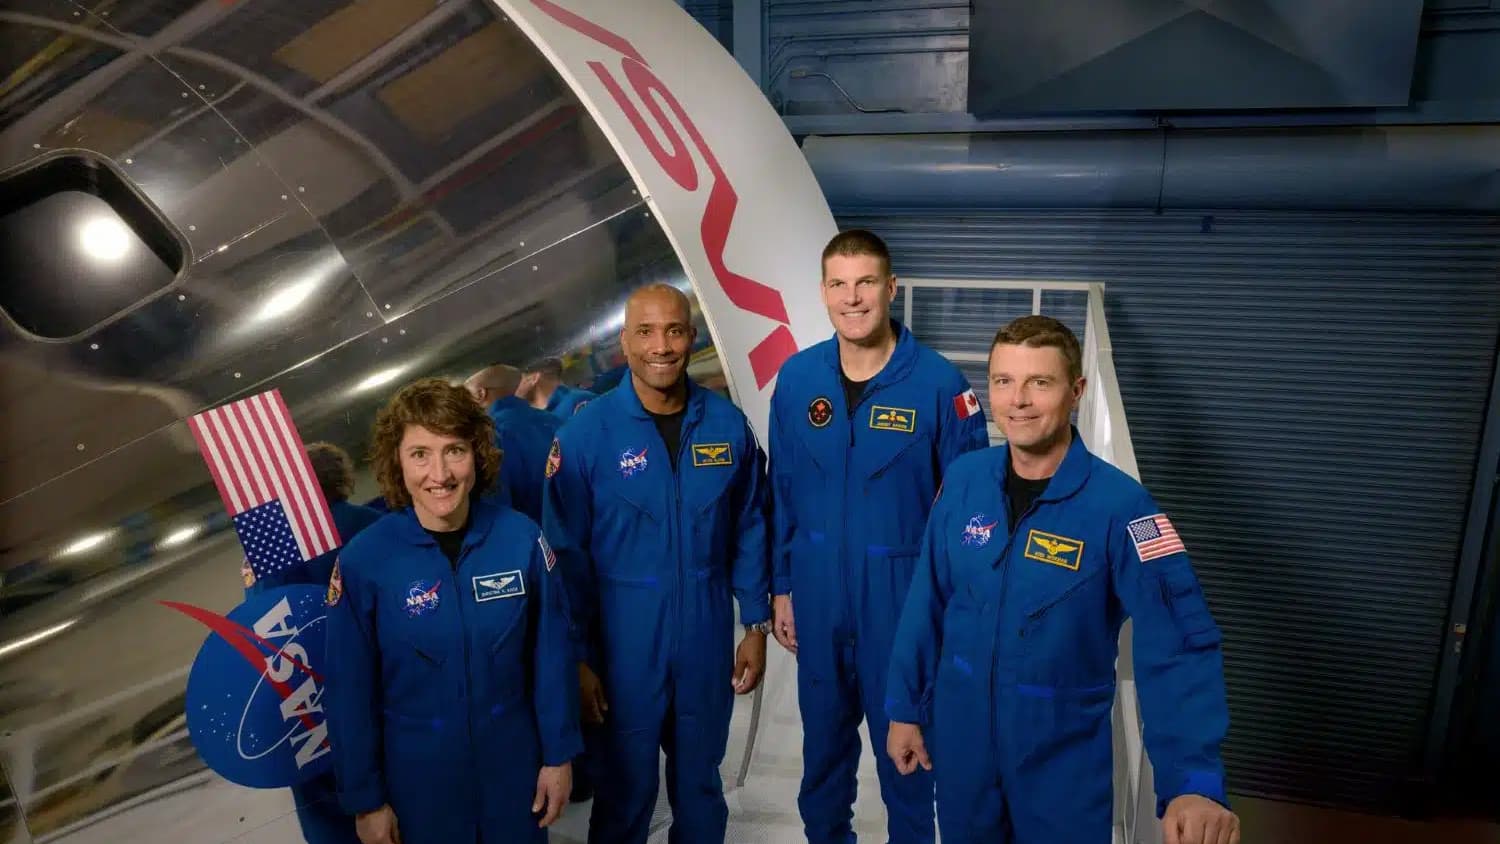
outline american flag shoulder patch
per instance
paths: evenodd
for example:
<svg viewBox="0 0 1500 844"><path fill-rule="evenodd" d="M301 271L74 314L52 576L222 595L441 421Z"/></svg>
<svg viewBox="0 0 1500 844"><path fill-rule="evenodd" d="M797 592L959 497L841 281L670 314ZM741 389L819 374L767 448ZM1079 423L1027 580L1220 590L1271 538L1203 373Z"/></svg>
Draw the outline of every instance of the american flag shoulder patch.
<svg viewBox="0 0 1500 844"><path fill-rule="evenodd" d="M544 535L539 534L537 541L542 551L544 558L546 570L550 572L553 568L556 562L556 555L550 547L546 540Z"/></svg>
<svg viewBox="0 0 1500 844"><path fill-rule="evenodd" d="M1176 530L1166 515L1159 513L1131 521L1127 526L1127 530L1142 563L1177 553L1185 553L1185 547Z"/></svg>

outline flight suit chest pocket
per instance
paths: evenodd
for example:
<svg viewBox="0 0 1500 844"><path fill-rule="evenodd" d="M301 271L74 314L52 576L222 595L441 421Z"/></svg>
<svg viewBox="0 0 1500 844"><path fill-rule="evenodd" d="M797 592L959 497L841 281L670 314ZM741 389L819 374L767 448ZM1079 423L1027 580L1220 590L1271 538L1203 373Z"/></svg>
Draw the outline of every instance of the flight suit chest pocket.
<svg viewBox="0 0 1500 844"><path fill-rule="evenodd" d="M665 522L664 513L665 499L672 483L669 464L659 467L653 465L637 469L629 468L627 458L621 457L618 466L605 465L600 467L596 482L603 495L604 515L630 520L645 518L658 525ZM658 459L665 465L667 459L663 454ZM640 456L645 460L647 452L643 449Z"/></svg>
<svg viewBox="0 0 1500 844"><path fill-rule="evenodd" d="M1041 618L1063 602L1079 601L1083 593L1091 592L1097 580L1102 585L1102 576L1108 571L1108 563L1103 553L1104 541L1081 531L1060 529L1047 530L1042 527L1032 527L1023 522L1012 541L1011 549L1012 577L1017 594L1024 597L1024 606L1028 618Z"/></svg>
<svg viewBox="0 0 1500 844"><path fill-rule="evenodd" d="M381 592L376 621L382 652L381 691L388 714L401 718L427 719L444 715L447 698L456 691L448 673L454 665L462 665L463 631L459 620L458 593L451 582L451 575L440 578L404 580Z"/></svg>
<svg viewBox="0 0 1500 844"><path fill-rule="evenodd" d="M473 602L472 621L476 628L476 640L494 651L518 635L528 615L529 603L532 599L530 591L535 585L529 582L523 570L501 570L470 576L468 586L469 594L463 597Z"/></svg>
<svg viewBox="0 0 1500 844"><path fill-rule="evenodd" d="M731 488L738 471L738 464L749 457L743 453L743 444L723 436L714 436L712 432L697 433L688 444L679 465L683 495L689 512L700 517L716 504Z"/></svg>
<svg viewBox="0 0 1500 844"><path fill-rule="evenodd" d="M404 579L382 591L376 622L383 634L390 634L427 662L440 665L448 657L448 651L461 644L458 609L453 603L459 594L453 582L454 576L450 574L440 577Z"/></svg>
<svg viewBox="0 0 1500 844"><path fill-rule="evenodd" d="M850 456L854 462L851 470L871 482L888 477L896 481L905 481L901 471L916 471L930 474L934 468L928 460L912 459L912 455L931 454L930 435L920 427L909 431L894 427L869 430L856 430L855 437L856 447Z"/></svg>
<svg viewBox="0 0 1500 844"><path fill-rule="evenodd" d="M512 704L508 702L525 694L527 657L532 603L538 597L532 593L536 587L521 569L496 571L470 577L470 594L464 597L473 602L468 614L475 629L475 647L484 662L484 673L478 680L492 715L498 715Z"/></svg>

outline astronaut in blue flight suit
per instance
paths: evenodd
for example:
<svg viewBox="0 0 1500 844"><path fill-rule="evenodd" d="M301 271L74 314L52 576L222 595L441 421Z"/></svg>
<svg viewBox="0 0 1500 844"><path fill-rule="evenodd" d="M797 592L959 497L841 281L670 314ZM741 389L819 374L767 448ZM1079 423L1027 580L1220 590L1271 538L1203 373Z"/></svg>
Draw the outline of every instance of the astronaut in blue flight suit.
<svg viewBox="0 0 1500 844"><path fill-rule="evenodd" d="M895 288L885 243L869 232L854 229L835 236L823 251L821 290L836 336L796 354L783 365L772 400L770 446L774 534L773 558L777 640L797 654L799 703L803 724L803 775L798 803L808 840L814 844L855 841L851 823L861 742L856 728L864 717L875 749L885 747L885 676L895 629L912 572L926 515L947 465L961 454L988 444L983 414L964 376L951 363L920 344L888 315ZM882 752L877 754L877 772L888 813L889 841L901 844L934 840L932 783L924 777L900 778Z"/></svg>
<svg viewBox="0 0 1500 844"><path fill-rule="evenodd" d="M316 479L327 504L341 543L346 543L382 516L379 512L346 500L352 493L354 481L353 464L345 451L328 442L312 442L305 448ZM329 773L292 788L299 823L306 844L358 844L354 818L338 806L334 776ZM278 587L297 584L312 584L327 588L338 552L337 548L314 558L301 566L290 567L257 578L246 565L242 570L247 596Z"/></svg>
<svg viewBox="0 0 1500 844"><path fill-rule="evenodd" d="M524 368L521 381L516 390L516 395L530 403L534 407L548 411L565 421L571 418L592 399L597 398L596 393L566 385L561 382L562 362L554 356L537 360Z"/></svg>
<svg viewBox="0 0 1500 844"><path fill-rule="evenodd" d="M670 842L710 844L724 840L728 814L718 770L727 744L733 694L753 691L763 675L770 606L761 454L745 416L730 402L690 382L685 372L694 331L687 297L669 285L649 285L635 292L627 303L622 341L632 373L628 381L591 403L560 430L549 468L544 525L568 580L581 656L579 672L585 718L604 721L604 758L590 825L590 844L645 844L658 791L660 751L666 752L667 792L674 814ZM733 600L737 600L746 635L735 651Z"/></svg>
<svg viewBox="0 0 1500 844"><path fill-rule="evenodd" d="M514 394L523 377L520 369L498 363L479 371L466 380L465 387L481 407L485 408L495 427L497 444L503 455L497 488L502 501L540 524L542 517L542 497L546 462L556 431L564 420L556 414L535 408Z"/></svg>
<svg viewBox="0 0 1500 844"><path fill-rule="evenodd" d="M1111 718L1118 636L1125 617L1133 619L1134 667L1166 844L1230 844L1239 840L1237 817L1228 810L1220 746L1229 726L1218 632L1178 533L1141 484L1088 451L1069 420L1084 390L1079 343L1065 326L1049 317L1029 316L1010 323L996 336L989 363L991 409L1008 438L1006 445L964 456L951 467L930 518L892 656L886 708L891 721L887 752L902 773L929 768L936 779L939 825L946 844L1108 842L1111 836L1112 770Z"/></svg>
<svg viewBox="0 0 1500 844"><path fill-rule="evenodd" d="M438 379L422 379L400 390L376 419L372 451L377 476L393 510L344 547L330 583L325 697L340 803L355 819L361 844L502 844L542 842L567 801L573 756L579 753L577 683L565 589L553 555L535 522L508 507L477 497L496 477L499 461L490 420L465 391Z"/></svg>

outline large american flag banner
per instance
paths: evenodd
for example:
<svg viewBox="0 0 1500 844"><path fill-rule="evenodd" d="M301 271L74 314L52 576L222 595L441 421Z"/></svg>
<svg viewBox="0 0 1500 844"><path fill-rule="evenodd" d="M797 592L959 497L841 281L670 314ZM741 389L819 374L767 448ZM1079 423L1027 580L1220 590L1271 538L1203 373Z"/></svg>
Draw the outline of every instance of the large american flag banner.
<svg viewBox="0 0 1500 844"><path fill-rule="evenodd" d="M341 542L301 440L279 391L273 390L194 415L187 421L237 532L255 578L278 573L339 547Z"/></svg>

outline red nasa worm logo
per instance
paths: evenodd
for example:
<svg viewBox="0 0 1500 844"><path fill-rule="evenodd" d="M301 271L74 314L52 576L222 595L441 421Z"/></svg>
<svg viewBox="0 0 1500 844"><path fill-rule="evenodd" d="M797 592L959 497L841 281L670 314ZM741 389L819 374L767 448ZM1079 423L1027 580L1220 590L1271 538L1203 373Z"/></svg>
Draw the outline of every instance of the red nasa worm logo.
<svg viewBox="0 0 1500 844"><path fill-rule="evenodd" d="M724 252L739 197L703 136L668 88L651 69L648 62L627 39L548 0L530 0L534 6L567 27L621 54L620 70L671 148L666 150L617 79L602 61L587 62L662 169L683 191L696 192L700 178L690 152L657 101L665 103L697 149L713 177L699 232L707 259L721 288L734 306L781 323L751 350L748 357L758 389L763 389L776 374L783 362L797 351L783 299L777 290L731 270L724 264Z"/></svg>

